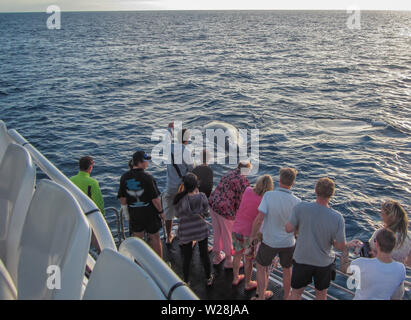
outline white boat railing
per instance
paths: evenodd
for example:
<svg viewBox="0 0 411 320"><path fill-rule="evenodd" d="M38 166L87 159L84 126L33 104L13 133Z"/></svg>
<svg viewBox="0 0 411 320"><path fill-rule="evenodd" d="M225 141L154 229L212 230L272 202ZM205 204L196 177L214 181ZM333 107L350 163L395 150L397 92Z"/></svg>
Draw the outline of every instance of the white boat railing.
<svg viewBox="0 0 411 320"><path fill-rule="evenodd" d="M116 245L109 228L102 214L93 201L75 185L58 169L20 134L16 130L12 129L8 131L10 137L14 142L23 146L30 154L35 164L52 180L68 189L76 199L84 212L95 235L101 251L106 248L118 251L117 250Z"/></svg>
<svg viewBox="0 0 411 320"><path fill-rule="evenodd" d="M151 277L157 284L160 289L168 300L197 300L198 298L187 285L187 284L181 281L181 280L172 269L168 267L164 260L159 257L142 239L130 237L122 243L119 249L120 253L136 261Z"/></svg>

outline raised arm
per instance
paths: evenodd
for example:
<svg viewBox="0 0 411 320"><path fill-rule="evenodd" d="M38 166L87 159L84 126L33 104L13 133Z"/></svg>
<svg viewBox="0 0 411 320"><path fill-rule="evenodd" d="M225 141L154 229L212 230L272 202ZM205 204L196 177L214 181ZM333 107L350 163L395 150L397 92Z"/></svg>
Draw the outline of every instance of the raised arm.
<svg viewBox="0 0 411 320"><path fill-rule="evenodd" d="M334 247L342 251L341 257L340 260L340 271L347 274L347 270L350 265L349 256L349 249L363 245L363 244L360 240L354 239L346 243L342 244L335 241L334 242ZM336 246L338 245L339 247Z"/></svg>

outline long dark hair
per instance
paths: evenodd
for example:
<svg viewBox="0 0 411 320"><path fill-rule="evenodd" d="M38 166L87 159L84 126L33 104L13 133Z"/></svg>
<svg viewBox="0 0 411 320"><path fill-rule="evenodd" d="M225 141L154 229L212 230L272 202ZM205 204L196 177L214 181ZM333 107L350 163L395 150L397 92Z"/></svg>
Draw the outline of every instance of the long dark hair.
<svg viewBox="0 0 411 320"><path fill-rule="evenodd" d="M173 201L174 206L175 205L185 196L189 193L194 191L199 185L198 179L196 175L192 173L187 173L183 178L184 190L176 195Z"/></svg>

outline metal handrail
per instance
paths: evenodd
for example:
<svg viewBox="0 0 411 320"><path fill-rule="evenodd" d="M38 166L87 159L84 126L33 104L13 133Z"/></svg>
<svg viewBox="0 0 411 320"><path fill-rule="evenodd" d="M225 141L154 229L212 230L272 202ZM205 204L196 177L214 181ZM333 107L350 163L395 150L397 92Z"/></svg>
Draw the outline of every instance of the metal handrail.
<svg viewBox="0 0 411 320"><path fill-rule="evenodd" d="M115 213L116 218L117 234L118 241L118 245L119 247L121 243L124 239L125 241L125 236L124 231L122 217L122 210L120 210L120 214L116 207L108 207L104 209L106 213L111 210L112 211Z"/></svg>
<svg viewBox="0 0 411 320"><path fill-rule="evenodd" d="M121 208L119 213L120 217L120 227L122 234L123 239L126 240L127 237L126 237L124 229L124 224L123 209Z"/></svg>
<svg viewBox="0 0 411 320"><path fill-rule="evenodd" d="M74 184L57 168L21 135L16 130L12 129L8 131L8 132L11 139L15 142L23 146L30 154L34 162L48 177L69 190L70 193L75 197L84 213L85 213L89 223L96 237L101 250L107 248L117 251L115 243L110 230L102 214L94 202Z"/></svg>

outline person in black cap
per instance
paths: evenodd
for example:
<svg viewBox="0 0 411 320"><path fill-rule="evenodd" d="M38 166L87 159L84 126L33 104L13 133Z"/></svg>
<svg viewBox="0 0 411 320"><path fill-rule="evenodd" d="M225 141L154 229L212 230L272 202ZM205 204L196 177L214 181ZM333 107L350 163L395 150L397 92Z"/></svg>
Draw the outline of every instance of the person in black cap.
<svg viewBox="0 0 411 320"><path fill-rule="evenodd" d="M120 185L118 192L118 196L124 213L129 223L130 236L144 238L144 232L148 233L150 238L151 246L161 258L162 256L162 248L159 231L162 225L161 220L165 218L163 211L158 188L155 180L149 173L145 172L151 159L151 157L143 151L138 151L133 154L132 164L132 168L121 176Z"/></svg>

